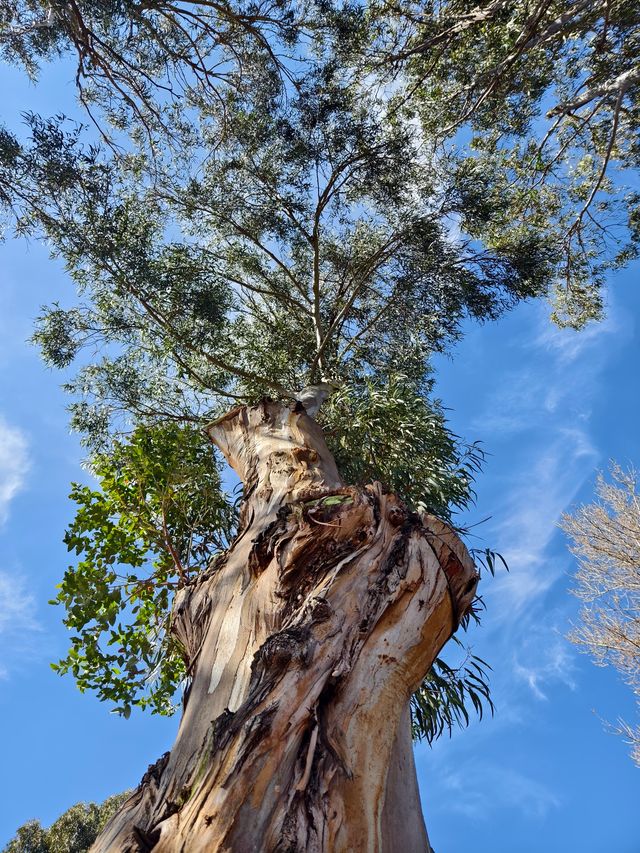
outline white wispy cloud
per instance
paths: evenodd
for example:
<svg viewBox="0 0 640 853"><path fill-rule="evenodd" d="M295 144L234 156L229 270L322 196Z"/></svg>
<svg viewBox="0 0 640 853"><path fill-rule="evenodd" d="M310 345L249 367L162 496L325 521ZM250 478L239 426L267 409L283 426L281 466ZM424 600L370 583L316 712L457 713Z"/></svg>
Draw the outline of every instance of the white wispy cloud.
<svg viewBox="0 0 640 853"><path fill-rule="evenodd" d="M4 571L0 571L0 635L6 635L10 633L16 633L26 630L33 630L38 627L34 617L35 602L32 596L28 591L24 580L21 576Z"/></svg>
<svg viewBox="0 0 640 853"><path fill-rule="evenodd" d="M529 430L554 429L559 425L566 426L568 421L581 423L588 419L593 401L598 394L602 371L616 346L621 345L632 333L632 322L629 317L620 315L612 305L607 318L578 332L570 329L561 329L550 323L543 308L537 309L535 325L530 339L515 343L514 361L520 365L512 370L505 369L487 399L483 409L471 424L471 431L499 438Z"/></svg>
<svg viewBox="0 0 640 853"><path fill-rule="evenodd" d="M497 521L487 529L487 535L505 555L511 569L511 574L499 576L486 591L501 616L500 623L515 623L541 599L564 573L567 561L550 556L559 516L568 508L587 479L592 476L601 458L589 429L590 408L602 385L602 373L615 346L623 342L631 331L629 320L618 316L613 306L606 321L578 332L554 327L540 309L530 339L519 344L518 369L503 371L473 427L486 430L494 452L500 453L499 444L505 442L511 461L511 473L503 476L502 498L492 511Z"/></svg>
<svg viewBox="0 0 640 853"><path fill-rule="evenodd" d="M36 603L28 588L25 580L19 573L0 570L0 678L5 679L11 670L33 656L37 652L36 637L42 630L36 618Z"/></svg>
<svg viewBox="0 0 640 853"><path fill-rule="evenodd" d="M493 437L508 435L530 428L532 415L536 413L539 407L539 401L544 393L544 378L530 368L520 368L503 374L500 382L490 395L482 412L470 422L470 432Z"/></svg>
<svg viewBox="0 0 640 853"><path fill-rule="evenodd" d="M531 715L531 699L544 702L554 688L575 689L575 652L564 636L573 603L568 596L554 597L554 588L566 580L572 560L559 541L558 519L571 505L587 479L591 477L602 459L589 427L590 408L601 387L603 371L616 344L624 339L630 329L611 312L611 319L580 334L552 328L541 311L529 339L515 342L514 367L504 367L472 427L486 438L492 453L511 463L497 478L502 489L491 508L493 519L481 530L484 540L503 554L510 568L482 586L488 613L473 647L496 666L491 679L501 721L506 725L526 725ZM552 803L553 795L540 794L540 803Z"/></svg>
<svg viewBox="0 0 640 853"><path fill-rule="evenodd" d="M575 671L575 657L559 628L551 628L544 622L528 634L527 640L514 650L512 667L514 675L526 684L537 700L548 701L548 688L559 683L572 690L576 690ZM541 647L545 650L544 655L540 654Z"/></svg>
<svg viewBox="0 0 640 853"><path fill-rule="evenodd" d="M610 321L582 332L582 337L570 331L551 328L542 315L530 341L522 342L522 351L529 356L526 365L519 370L505 371L499 389L491 393L485 412L494 428L494 443L503 444L512 462L510 472L502 477L503 493L493 512L495 520L485 535L504 555L511 569L487 583L484 593L490 615L487 640L503 662L496 677L497 689L503 701L524 713L531 696L543 702L553 687L574 688L574 652L564 637L572 603L567 597L553 601L553 588L566 578L572 559L559 543L558 521L602 459L589 430L590 409L602 383L602 373L615 342L624 337L624 325L612 313ZM496 419L495 411L504 413Z"/></svg>
<svg viewBox="0 0 640 853"><path fill-rule="evenodd" d="M618 316L613 306L607 321L577 333L552 327L543 311L536 312L523 335L523 324L516 325L518 336L506 341L505 356L492 372L474 418L462 431L482 436L493 457L487 464L492 478L489 496L481 494L485 483L480 479L479 511L490 512L493 518L473 532L482 536L481 545L494 547L504 555L511 569L480 585L487 608L482 627L469 638L474 651L492 665L491 692L498 712L491 721L471 722L472 731L456 734L451 741L439 742L428 752L417 749L419 773L439 783L428 787L428 809L476 822L497 819L501 809L517 810L524 819L540 820L562 806L553 774L527 772L502 744L539 735L540 702L557 701L559 692L578 689L579 671L576 652L565 636L577 602L566 593L573 560L563 544L557 523L602 462L602 454L590 425L591 413L601 392L610 359L628 338L634 321ZM481 349L473 357L482 360Z"/></svg>
<svg viewBox="0 0 640 853"><path fill-rule="evenodd" d="M513 474L506 488L504 498L496 512L500 522L492 526L491 535L505 555L510 567L510 574L500 574L489 586L487 596L494 602L501 622L516 622L522 618L523 612L531 609L532 603L549 590L565 570L563 563L557 559L551 559L548 554L552 540L557 534L557 521L597 463L599 456L586 433L576 428L556 429L555 436L547 447L532 447L530 466L522 468Z"/></svg>
<svg viewBox="0 0 640 853"><path fill-rule="evenodd" d="M10 503L17 493L23 488L28 470L30 466L27 441L23 433L17 428L9 425L4 419L0 417L0 524L4 523L7 517Z"/></svg>
<svg viewBox="0 0 640 853"><path fill-rule="evenodd" d="M6 679L11 671L33 656L37 649L36 638L41 629L36 618L36 603L23 576L19 572L0 569L0 679ZM0 526L7 520L11 502L24 486L30 465L27 439L21 431L0 417Z"/></svg>
<svg viewBox="0 0 640 853"><path fill-rule="evenodd" d="M567 365L575 361L588 350L591 362L596 349L602 344L615 339L624 339L632 330L632 322L630 317L619 314L612 303L604 320L589 325L582 330L562 329L546 320L538 324L537 333L532 342L532 346L539 349L545 349L555 353L561 364ZM602 350L600 354L606 358L606 350Z"/></svg>
<svg viewBox="0 0 640 853"><path fill-rule="evenodd" d="M437 808L442 811L462 815L473 820L491 821L498 811L511 808L531 819L543 819L550 811L561 807L561 801L555 792L542 782L510 767L462 757L461 761L456 768L438 774L438 797Z"/></svg>

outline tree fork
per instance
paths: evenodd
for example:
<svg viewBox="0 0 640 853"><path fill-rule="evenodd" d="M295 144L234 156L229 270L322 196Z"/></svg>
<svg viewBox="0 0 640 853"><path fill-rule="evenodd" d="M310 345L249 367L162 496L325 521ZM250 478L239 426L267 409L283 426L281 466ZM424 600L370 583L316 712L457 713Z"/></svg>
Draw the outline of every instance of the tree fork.
<svg viewBox="0 0 640 853"><path fill-rule="evenodd" d="M452 529L433 516L413 514L377 483L363 488L344 486L318 425L300 407L266 401L257 406L236 408L206 429L241 478L245 489L240 531L228 553L176 594L171 628L183 646L192 680L174 748L147 771L138 788L92 846L93 853L196 853L200 851L334 853L338 851L429 851L429 846L421 812L410 733L409 700L473 600L478 577L467 550Z"/></svg>

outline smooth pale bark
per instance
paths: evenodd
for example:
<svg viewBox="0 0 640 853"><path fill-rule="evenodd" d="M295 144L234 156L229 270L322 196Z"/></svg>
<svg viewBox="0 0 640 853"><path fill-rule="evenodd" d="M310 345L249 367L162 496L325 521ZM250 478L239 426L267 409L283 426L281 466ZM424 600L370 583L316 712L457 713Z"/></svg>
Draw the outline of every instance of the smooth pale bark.
<svg viewBox="0 0 640 853"><path fill-rule="evenodd" d="M473 599L478 576L467 551L452 530L437 518L412 514L379 484L359 488L344 486L317 424L301 408L268 402L255 407L239 407L209 427L208 434L240 476L246 489L239 534L230 551L176 596L172 629L184 647L192 682L174 749L150 768L137 789L92 847L93 853L255 851L322 853L357 851L419 853L430 850L421 811L410 736L409 700Z"/></svg>

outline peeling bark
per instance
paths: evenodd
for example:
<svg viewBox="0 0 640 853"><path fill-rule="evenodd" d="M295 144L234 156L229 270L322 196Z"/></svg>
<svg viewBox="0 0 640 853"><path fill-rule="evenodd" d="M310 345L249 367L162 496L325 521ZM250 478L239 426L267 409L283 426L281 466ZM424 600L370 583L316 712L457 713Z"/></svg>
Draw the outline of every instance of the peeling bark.
<svg viewBox="0 0 640 853"><path fill-rule="evenodd" d="M138 788L94 844L93 853L197 853L201 851L333 853L337 851L429 851L421 813L409 726L409 700L473 599L478 576L466 549L448 526L432 516L412 514L378 483L359 489L343 484L317 424L299 407L267 402L258 406L237 408L208 428L208 434L240 476L246 489L239 534L228 553L176 595L172 628L185 650L192 683L174 749L149 769Z"/></svg>

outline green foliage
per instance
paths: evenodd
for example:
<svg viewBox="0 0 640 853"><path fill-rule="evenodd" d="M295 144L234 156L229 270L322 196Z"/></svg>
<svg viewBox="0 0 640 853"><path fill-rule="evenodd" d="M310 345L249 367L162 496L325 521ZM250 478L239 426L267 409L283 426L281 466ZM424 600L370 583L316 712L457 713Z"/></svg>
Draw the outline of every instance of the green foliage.
<svg viewBox="0 0 640 853"><path fill-rule="evenodd" d="M467 650L463 661L454 668L441 658L436 659L431 670L419 688L413 695L411 700L412 720L412 732L415 739L426 739L430 744L445 732L451 733L455 726L466 727L470 721L469 711L472 707L480 720L488 708L493 716L494 706L490 696L488 681L488 671L492 668L484 661ZM462 642L454 635L453 642L463 648Z"/></svg>
<svg viewBox="0 0 640 853"><path fill-rule="evenodd" d="M49 846L47 842L47 833L37 820L30 820L18 829L16 836L6 847L3 853L49 853Z"/></svg>
<svg viewBox="0 0 640 853"><path fill-rule="evenodd" d="M548 0L533 8L523 0L483 0L472 7L464 0L352 4L290 0L213 4L199 0L178 4L158 0L144 5L130 0L67 3L62 0L1 0L0 5L0 54L36 75L42 64L69 53L76 59L80 100L103 138L147 190L156 180L158 163L164 161L174 189L177 177L185 190L203 165L236 163L227 146L235 138L241 140L240 172L246 171L248 157L260 189L251 195L256 222L261 218L268 174L277 193L267 200L272 224L299 221L303 243L315 231L289 190L313 187L304 176L305 140L300 138L300 126L319 142L329 121L334 129L332 146L326 137L316 165L337 164L336 152L352 165L354 129L360 142L357 172L372 179L369 199L397 204L410 168L418 123L431 187L422 197L435 220L458 229L469 272L479 273L487 261L507 258L520 282L512 291L518 298L551 293L558 322L578 327L602 314L601 288L605 270L637 255L636 198L625 185L624 169L637 168L640 156L637 54L640 42L640 17L635 0L613 0L605 4ZM222 198L246 200L246 174L225 185ZM263 158L251 158L257 140L272 142L268 171ZM0 144L5 156L19 156L10 133ZM369 132L379 116L387 136Z"/></svg>
<svg viewBox="0 0 640 853"><path fill-rule="evenodd" d="M322 419L329 444L341 472L347 482L364 483L377 479L402 497L413 509L424 509L448 518L453 509L466 507L473 497L472 483L483 459L482 451L477 445L465 446L447 429L444 415L438 403L428 401L404 375L392 375L387 383L365 380L357 390L352 386L345 387L331 398Z"/></svg>
<svg viewBox="0 0 640 853"><path fill-rule="evenodd" d="M171 424L137 427L127 442L115 441L111 453L94 456L92 467L101 488L74 484L71 496L79 507L63 541L80 559L66 571L54 603L66 607L65 625L73 632L68 656L53 666L58 673L71 672L81 690L94 689L99 697L115 705L115 711L128 718L132 705L151 708L155 713L172 713L174 692L185 673L180 651L170 632L170 610L174 591L209 564L214 554L225 548L235 522L234 509L221 491L219 469L209 442L197 429Z"/></svg>
<svg viewBox="0 0 640 853"><path fill-rule="evenodd" d="M171 122L178 116L172 107L178 104L202 106L220 97L219 90L231 85L236 92L259 81L264 88L272 77L275 85L282 66L269 40L274 38L287 45L295 36L298 26L292 5L271 0L217 4L201 0L190 0L179 5L166 0L142 3L131 0L22 0L0 0L0 57L23 68L35 79L44 63L69 54L76 65L76 82L79 98L92 117L96 111L105 115L115 131L134 124L149 142L158 131L171 136Z"/></svg>
<svg viewBox="0 0 640 853"><path fill-rule="evenodd" d="M16 835L3 850L3 853L86 853L106 823L129 795L129 791L109 798L100 805L93 803L80 803L70 808L47 829L43 828L38 820L29 821L18 829Z"/></svg>
<svg viewBox="0 0 640 853"><path fill-rule="evenodd" d="M21 186L12 198L21 232L44 234L79 286L79 303L65 308L56 303L41 314L35 339L49 363L62 368L89 349L95 354L66 387L75 396L73 422L92 447L102 447L110 430L121 428L122 416L139 420L162 417L203 422L222 411L231 399L254 400L267 393L282 396L327 374L338 381L362 384L367 376L385 384L394 373L404 373L416 388L424 387L431 354L445 348L458 337L464 318L491 319L523 297L543 294L549 287L547 257L527 243L524 263L522 242L505 242L494 252L451 241L442 216L461 215L463 207L482 203L456 192L457 174L442 177L431 167L428 146L417 138L411 123L387 119L381 98L358 96L328 69L321 91L316 70L301 80L299 95L282 105L228 106L229 129L214 156L201 165L187 142L181 163L137 160L143 172L102 162L95 149L83 147L64 121L43 122L31 116L32 144L18 147L0 173L0 187Z"/></svg>

